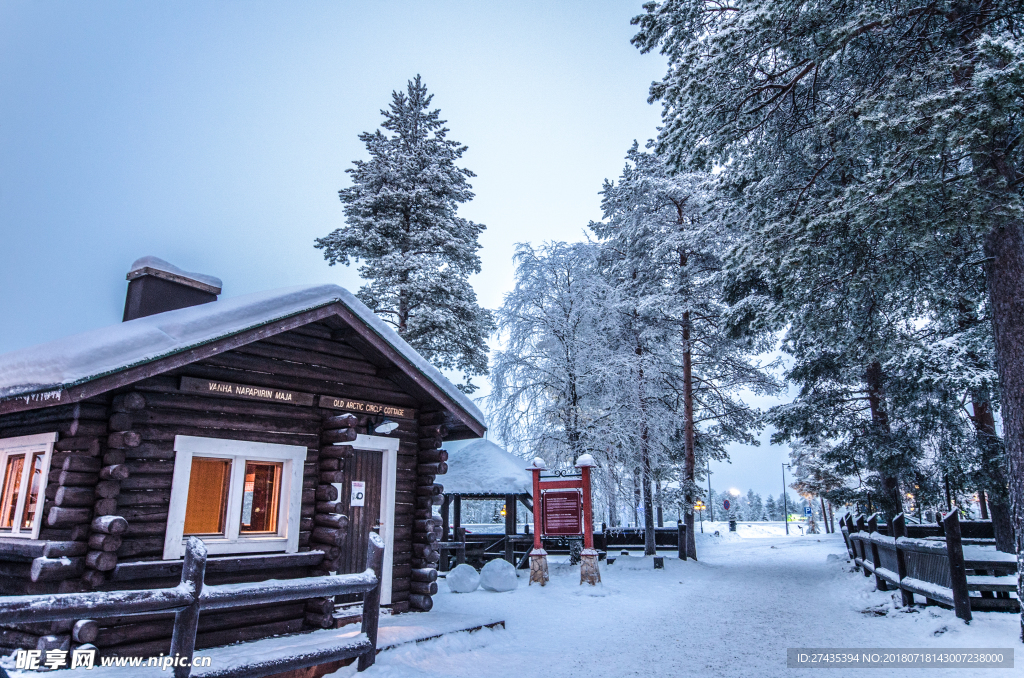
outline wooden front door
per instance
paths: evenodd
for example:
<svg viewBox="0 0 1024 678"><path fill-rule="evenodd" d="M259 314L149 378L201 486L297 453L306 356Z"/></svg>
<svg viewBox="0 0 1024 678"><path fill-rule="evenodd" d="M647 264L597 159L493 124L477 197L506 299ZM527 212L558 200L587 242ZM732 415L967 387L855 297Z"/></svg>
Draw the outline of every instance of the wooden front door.
<svg viewBox="0 0 1024 678"><path fill-rule="evenodd" d="M345 482L341 488L340 497L348 512L349 524L347 536L341 546L341 557L339 561L339 574L361 573L366 569L366 558L369 532L374 531L380 534L384 528L380 525L382 490L382 476L384 455L381 451L355 449L352 456L345 461ZM364 483L363 489L362 506L354 505L359 503L359 498L353 496L354 483ZM360 594L338 597L339 602L353 602L363 599Z"/></svg>

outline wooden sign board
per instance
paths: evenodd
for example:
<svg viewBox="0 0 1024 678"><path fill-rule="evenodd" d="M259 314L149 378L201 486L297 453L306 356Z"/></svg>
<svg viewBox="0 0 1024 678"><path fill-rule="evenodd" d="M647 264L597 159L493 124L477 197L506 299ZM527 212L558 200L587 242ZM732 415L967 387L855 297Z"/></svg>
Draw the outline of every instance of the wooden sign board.
<svg viewBox="0 0 1024 678"><path fill-rule="evenodd" d="M229 397L275 403L309 406L314 405L315 395L297 392L261 386L249 385L188 377L182 377L180 383L179 390L186 392L212 396Z"/></svg>
<svg viewBox="0 0 1024 678"><path fill-rule="evenodd" d="M542 507L543 519L543 533L550 536L573 535L579 535L583 533L581 495L578 491L548 491L543 493Z"/></svg>
<svg viewBox="0 0 1024 678"><path fill-rule="evenodd" d="M405 419L415 419L415 411L412 409L333 396L320 396L319 406L323 408L342 410L355 413L386 416Z"/></svg>

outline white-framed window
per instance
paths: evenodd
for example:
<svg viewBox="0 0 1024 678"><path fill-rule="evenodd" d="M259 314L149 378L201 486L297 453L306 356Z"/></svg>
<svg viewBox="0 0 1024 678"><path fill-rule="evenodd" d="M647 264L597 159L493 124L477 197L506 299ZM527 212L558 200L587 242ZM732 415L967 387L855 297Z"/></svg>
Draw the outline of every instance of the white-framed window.
<svg viewBox="0 0 1024 678"><path fill-rule="evenodd" d="M57 432L0 439L0 536L37 539L41 527L46 485L54 443L57 439Z"/></svg>
<svg viewBox="0 0 1024 678"><path fill-rule="evenodd" d="M174 439L175 460L163 557L167 561L183 557L185 537L195 535L203 540L210 554L239 554L269 552L297 552L300 521L303 467L307 450L302 446L262 443L178 435Z"/></svg>

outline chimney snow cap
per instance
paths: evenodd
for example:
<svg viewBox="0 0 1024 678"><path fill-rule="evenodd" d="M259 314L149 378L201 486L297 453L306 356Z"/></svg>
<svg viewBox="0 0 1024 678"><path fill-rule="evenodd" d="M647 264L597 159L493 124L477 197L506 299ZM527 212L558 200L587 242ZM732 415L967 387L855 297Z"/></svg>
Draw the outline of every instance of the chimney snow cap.
<svg viewBox="0 0 1024 678"><path fill-rule="evenodd" d="M155 256L146 256L134 261L126 279L130 281L145 275L150 275L198 289L216 295L221 293L223 283L218 277L203 274L185 271Z"/></svg>

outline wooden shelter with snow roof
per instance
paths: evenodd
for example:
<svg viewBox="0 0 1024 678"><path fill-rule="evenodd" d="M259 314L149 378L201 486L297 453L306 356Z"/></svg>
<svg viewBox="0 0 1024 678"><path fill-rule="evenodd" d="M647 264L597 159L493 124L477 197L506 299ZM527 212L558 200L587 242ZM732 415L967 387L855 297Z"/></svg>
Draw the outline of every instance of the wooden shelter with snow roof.
<svg viewBox="0 0 1024 678"><path fill-rule="evenodd" d="M380 601L395 612L431 609L441 528L431 518L444 490L435 480L447 470L442 441L480 437L486 429L480 409L347 290L331 285L298 287L221 300L218 279L186 272L149 256L132 266L123 323L0 356L0 591L1 595L172 587L181 575L184 539L198 534L210 553L206 574L209 585L363 571L369 531L379 531L386 545ZM333 598L206 613L199 621L198 649L341 624ZM153 655L169 651L171 620L166 616L94 619L88 635L103 655ZM83 641L69 625L24 624L0 629L0 649L55 647Z"/></svg>
<svg viewBox="0 0 1024 678"><path fill-rule="evenodd" d="M516 550L528 552L531 539L527 534L518 535L517 504L521 503L532 513L532 476L526 469L526 462L489 440L480 439L448 452L448 470L445 480L444 499L440 508L442 527L442 568L449 563L444 562L449 551L459 563L466 554L466 550L477 551L476 560L482 560L495 557L503 557L514 565L517 565ZM504 500L504 533L500 535L483 533L467 535L462 526L462 502L464 500Z"/></svg>

